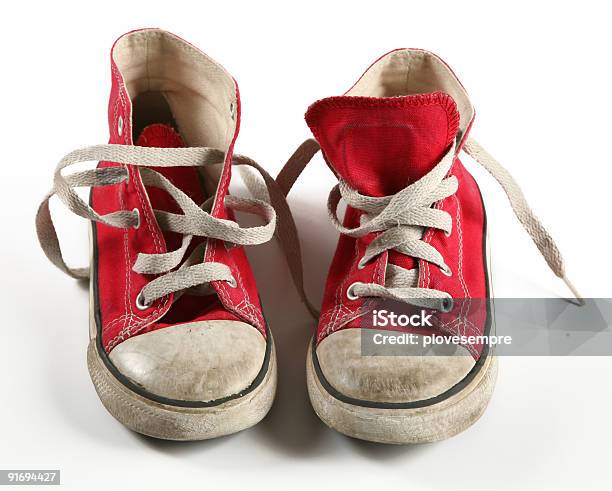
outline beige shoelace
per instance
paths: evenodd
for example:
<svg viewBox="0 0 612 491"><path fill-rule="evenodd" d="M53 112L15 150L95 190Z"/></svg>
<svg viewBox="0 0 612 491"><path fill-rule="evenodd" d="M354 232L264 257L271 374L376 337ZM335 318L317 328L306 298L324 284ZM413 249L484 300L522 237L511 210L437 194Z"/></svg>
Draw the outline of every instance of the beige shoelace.
<svg viewBox="0 0 612 491"><path fill-rule="evenodd" d="M203 262L204 243L195 248L188 257L184 257L194 236L218 239L232 244L243 245L261 244L271 239L276 229L276 207L283 218L278 225L278 234L285 248L285 253L291 262L291 270L301 295L312 313L316 312L305 298L302 279L301 255L294 222L283 194L273 178L251 159L237 155L233 158L233 165L253 167L263 177L268 195L274 207L262 200L241 198L229 195L224 199L228 209L260 215L266 221L265 225L243 228L233 221L213 217L209 212L212 198L199 205L162 175L147 167L201 166L223 164L226 155L220 150L202 147L180 148L156 148L109 144L89 147L71 152L61 160L55 171L53 188L40 205L36 218L37 233L42 249L53 264L72 277L79 279L89 278L89 268L71 268L65 263L49 207L49 200L54 194L75 214L93 221L120 228L138 227L141 223L138 210L129 211L123 210L100 216L76 194L74 188L116 185L129 179L126 167L100 168L64 175L62 171L73 164L91 161L105 161L138 166L144 185L163 189L171 195L183 213L176 214L154 209L155 216L162 230L183 234L181 246L176 250L160 254L138 254L133 270L139 273L160 275L147 284L137 298L138 307L145 308L155 300L174 292L176 298L186 291L197 294L211 294L210 283L214 281L226 281L234 286L236 282L227 266L217 262Z"/></svg>
<svg viewBox="0 0 612 491"><path fill-rule="evenodd" d="M162 188L171 195L184 214L153 210L161 229L183 234L182 245L176 250L161 254L139 254L133 268L135 272L160 275L143 288L138 298L139 305L145 307L155 300L171 293L181 293L211 294L211 281L226 281L234 286L235 281L228 267L222 263L203 262L203 244L195 248L186 259L185 254L194 236L219 239L236 245L255 245L269 241L276 230L299 294L312 315L318 317L318 312L307 298L304 288L300 246L296 226L285 197L301 173L320 148L316 140L308 139L296 150L275 180L255 162L247 157L235 155L232 164L257 170L266 184L246 178L246 183L251 192L262 199L247 199L226 195L225 204L229 209L260 215L267 221L263 226L241 228L236 222L214 218L208 211L212 199L198 205L163 176L149 167L202 166L223 163L225 155L221 150L202 147L180 148L156 148L119 145L98 145L74 151L64 157L55 170L53 188L40 205L36 218L39 241L47 257L61 270L77 279L89 277L89 268L70 268L65 264L49 208L49 200L55 194L74 213L90 220L121 228L137 227L141 223L138 211L123 210L100 216L75 193L74 188L116 185L128 179L127 169L123 167L98 168L64 176L62 170L78 162L105 161L138 166L144 185ZM456 155L453 147L427 175L392 196L374 198L361 195L342 180L330 193L328 207L331 220L340 232L357 238L371 232L382 232L367 248L357 267L362 267L370 260L388 249L435 264L449 275L450 271L437 249L422 240L423 229L430 227L451 233L453 221L447 212L431 207L438 201L454 194L458 188L455 176L446 177ZM473 139L468 139L463 149L494 177L505 191L515 214L542 254L552 271L565 282L577 299L582 303L582 298L565 274L563 258L553 240L530 209L522 192L510 174ZM377 297L394 299L415 305L445 311L453 306L448 292L418 287L418 271L388 264L385 285L369 283L353 283L347 293L354 297ZM359 226L350 230L341 224L336 214L340 198L345 199L349 205L364 212Z"/></svg>
<svg viewBox="0 0 612 491"><path fill-rule="evenodd" d="M455 157L454 146L430 172L394 195L377 198L361 195L342 180L330 192L328 206L330 219L339 232L354 237L361 237L371 232L382 232L367 247L358 265L360 269L369 261L385 251L394 250L417 259L422 259L437 266L447 275L452 274L438 250L422 240L424 228L435 228L450 234L453 221L447 212L431 207L438 201L454 194L458 185L455 176L446 177ZM553 240L529 207L522 192L513 178L502 166L473 139L468 139L464 147L465 151L488 171L503 188L517 217L536 245L552 271L565 282L579 302L583 303L581 296L566 276L562 257ZM421 307L447 311L452 308L452 297L445 291L418 287L418 272L417 268L407 269L388 263L384 285L356 282L350 286L347 293L351 298L374 297L393 299ZM282 170L277 179L282 191L286 195L307 164L320 148L315 140L307 140L298 149ZM349 205L364 212L359 226L351 229L344 227L337 217L337 206L342 197Z"/></svg>

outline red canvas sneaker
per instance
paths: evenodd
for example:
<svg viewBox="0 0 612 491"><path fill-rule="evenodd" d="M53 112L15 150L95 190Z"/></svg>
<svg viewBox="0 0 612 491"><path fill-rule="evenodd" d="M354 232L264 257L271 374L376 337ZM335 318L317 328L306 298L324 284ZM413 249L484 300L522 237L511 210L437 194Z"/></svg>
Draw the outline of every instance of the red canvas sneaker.
<svg viewBox="0 0 612 491"><path fill-rule="evenodd" d="M260 244L273 237L276 214L269 204L258 200L237 198L228 194L232 162L260 168L247 158L232 155L240 120L240 101L237 85L225 69L182 39L161 30L148 29L128 33L116 41L111 54L112 84L109 107L110 144L85 148L68 154L57 167L53 189L38 210L37 226L40 242L51 262L75 278L91 277L91 340L88 351L88 367L98 395L109 412L130 429L155 437L180 440L205 439L236 432L260 421L270 409L276 386L276 365L273 341L263 315L253 275L241 245ZM55 194L73 212L92 221L92 267L72 270L63 260L49 210L49 198ZM260 214L267 224L243 229L233 219L236 210ZM95 170L66 174L61 171L76 162L100 161ZM92 187L89 205L74 192L75 187Z"/></svg>
<svg viewBox="0 0 612 491"><path fill-rule="evenodd" d="M478 185L457 157L462 149L482 164L502 184L517 216L546 259L552 270L566 281L562 259L553 241L530 210L513 178L468 135L475 113L464 88L444 61L424 50L395 50L376 61L344 96L319 100L309 108L305 118L317 141L304 143L277 179L286 193L319 145L339 184L332 191L328 202L330 217L341 234L327 280L317 332L307 358L308 388L315 411L327 425L345 434L366 440L394 443L428 442L447 438L464 430L478 419L487 406L495 385L497 365L491 350L477 342L446 345L442 356L434 356L436 350L421 343L427 334L487 335L493 333L485 213ZM403 329L413 335L415 350L406 356L364 356L363 345L373 311L385 300L420 308L434 316L433 327L416 325ZM348 203L342 223L336 218L340 199Z"/></svg>

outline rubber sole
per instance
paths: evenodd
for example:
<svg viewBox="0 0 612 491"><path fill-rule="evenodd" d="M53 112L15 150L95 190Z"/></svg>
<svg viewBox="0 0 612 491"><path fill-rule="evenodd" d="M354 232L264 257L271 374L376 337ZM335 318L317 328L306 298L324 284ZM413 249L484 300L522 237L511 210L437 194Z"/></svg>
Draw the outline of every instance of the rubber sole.
<svg viewBox="0 0 612 491"><path fill-rule="evenodd" d="M204 440L231 434L253 426L265 417L272 405L276 389L277 380L276 373L276 357L273 345L267 372L262 382L253 390L243 396L215 406L191 408L162 404L143 397L128 388L115 378L99 355L96 345L96 340L91 339L87 352L87 364L92 381L100 399L111 415L124 425L132 430L145 435L161 439L182 441L191 440Z"/></svg>
<svg viewBox="0 0 612 491"><path fill-rule="evenodd" d="M373 442L395 444L407 444L428 443L447 439L463 431L476 422L484 412L492 396L497 376L497 356L488 356L479 372L463 389L447 399L429 406L407 409L372 408L343 402L333 396L323 387L314 367L311 344L308 351L307 368L307 386L312 405L317 415L327 426L348 436Z"/></svg>

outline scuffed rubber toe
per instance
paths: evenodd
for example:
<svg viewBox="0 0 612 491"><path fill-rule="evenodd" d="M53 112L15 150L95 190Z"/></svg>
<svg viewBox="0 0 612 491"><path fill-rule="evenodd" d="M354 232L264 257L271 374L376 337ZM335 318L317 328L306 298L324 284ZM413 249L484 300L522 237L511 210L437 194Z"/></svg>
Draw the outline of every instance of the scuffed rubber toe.
<svg viewBox="0 0 612 491"><path fill-rule="evenodd" d="M266 350L266 341L258 330L244 322L216 320L171 326L127 339L112 350L109 356L117 370L135 384L155 395L174 400L207 402L221 399L240 393L250 386L262 368Z"/></svg>
<svg viewBox="0 0 612 491"><path fill-rule="evenodd" d="M346 329L335 332L324 339L316 349L317 359L323 375L329 384L342 395L358 400L382 403L406 403L425 400L435 397L445 392L463 380L473 367L475 363L473 358L465 348L456 345L456 354L449 356L434 355L430 353L414 356L362 356L361 351L361 329Z"/></svg>

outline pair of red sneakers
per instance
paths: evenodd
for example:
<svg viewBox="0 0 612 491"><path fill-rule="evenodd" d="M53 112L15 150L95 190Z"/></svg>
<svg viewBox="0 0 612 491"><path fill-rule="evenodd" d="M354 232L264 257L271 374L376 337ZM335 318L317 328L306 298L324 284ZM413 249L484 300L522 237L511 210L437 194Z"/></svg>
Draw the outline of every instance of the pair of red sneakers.
<svg viewBox="0 0 612 491"><path fill-rule="evenodd" d="M254 278L242 246L264 243L276 233L285 245L292 273L304 300L302 274L297 233L284 197L308 161L320 149L339 181L329 198L330 217L341 234L327 281L318 327L307 360L308 389L316 412L326 424L346 434L373 441L400 443L433 441L452 436L475 422L487 406L495 383L496 361L491 351L468 344L454 346L453 356L361 356L362 322L379 300L391 300L454 316L452 320L435 325L436 332L487 334L493 326L491 309L475 309L465 300L490 298L485 213L478 185L457 158L462 149L485 166L504 188L517 215L556 274L565 279L561 257L550 237L531 212L511 176L468 136L475 113L465 91L447 65L427 50L396 49L377 60L345 95L321 100L309 107L306 118L316 140L304 142L275 181L253 161L233 153L240 123L240 99L236 82L220 65L180 38L161 30L147 29L127 33L116 42L111 53L112 84L108 114L110 143L70 152L57 167L52 190L39 209L36 228L45 253L56 266L77 279L90 277L91 315L88 367L98 395L109 412L129 428L161 439L188 440L212 438L245 429L259 422L273 405L277 374L274 341L263 314ZM55 194L71 211L92 221L91 267L72 270L64 263L49 209L49 198ZM255 200L228 195L232 165L250 166L261 173L268 189ZM265 225L243 228L235 221L235 210L262 215ZM100 161L96 169L65 174L62 169L82 161ZM89 204L74 191L77 187L92 187ZM343 221L338 220L336 210L341 198L348 204ZM460 312L452 312L456 299L463 300Z"/></svg>

